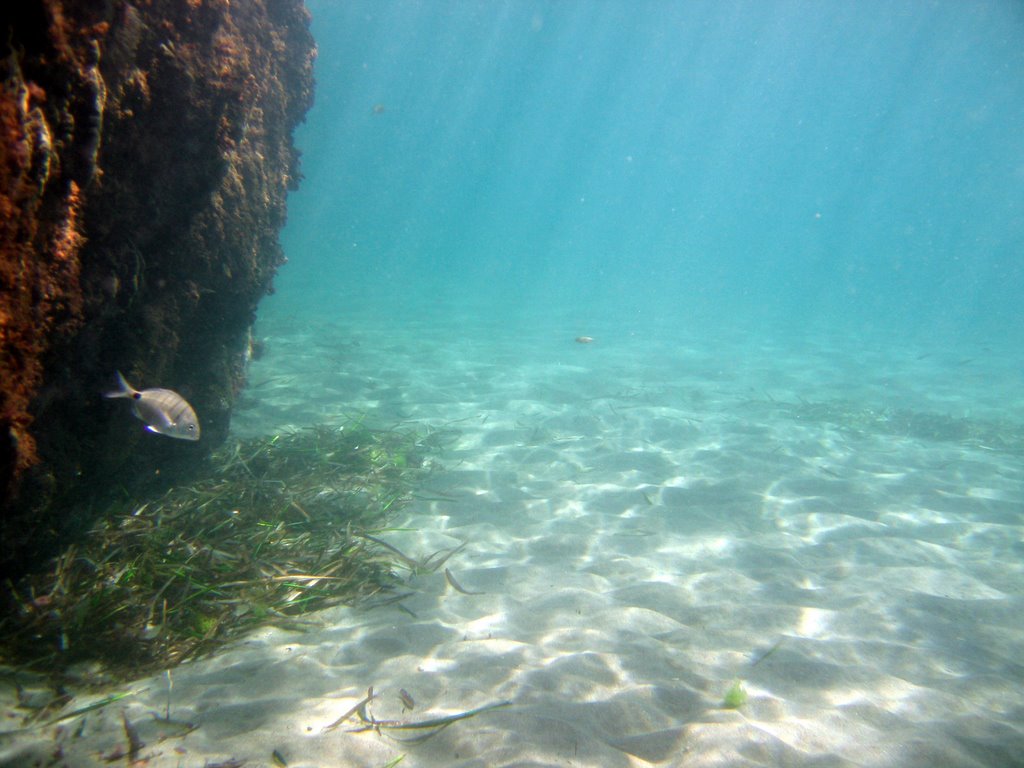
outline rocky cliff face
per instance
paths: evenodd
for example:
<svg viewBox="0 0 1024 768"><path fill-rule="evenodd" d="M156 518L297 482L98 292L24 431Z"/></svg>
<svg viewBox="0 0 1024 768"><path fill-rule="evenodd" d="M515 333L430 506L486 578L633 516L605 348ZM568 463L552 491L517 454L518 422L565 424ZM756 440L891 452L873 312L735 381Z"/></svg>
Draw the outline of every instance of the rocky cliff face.
<svg viewBox="0 0 1024 768"><path fill-rule="evenodd" d="M35 0L1 12L0 175L0 492L2 496L0 571L14 575L31 566L90 522L88 498L186 472L226 435L231 406L243 379L249 332L257 304L283 259L277 236L285 218L286 193L298 182L298 158L290 134L312 103L314 46L301 0L150 0L91 2ZM124 402L101 399L117 369L136 387L168 386L184 394L199 412L204 438L193 444L144 433Z"/></svg>

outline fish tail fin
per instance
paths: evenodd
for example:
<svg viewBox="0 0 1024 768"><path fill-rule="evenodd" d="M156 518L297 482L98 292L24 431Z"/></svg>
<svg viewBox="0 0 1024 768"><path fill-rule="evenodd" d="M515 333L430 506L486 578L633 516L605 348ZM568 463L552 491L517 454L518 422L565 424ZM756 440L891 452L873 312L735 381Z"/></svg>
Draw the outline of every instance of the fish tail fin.
<svg viewBox="0 0 1024 768"><path fill-rule="evenodd" d="M122 375L120 371L116 371L118 389L108 391L103 393L103 397L108 398L113 398L132 397L135 391Z"/></svg>

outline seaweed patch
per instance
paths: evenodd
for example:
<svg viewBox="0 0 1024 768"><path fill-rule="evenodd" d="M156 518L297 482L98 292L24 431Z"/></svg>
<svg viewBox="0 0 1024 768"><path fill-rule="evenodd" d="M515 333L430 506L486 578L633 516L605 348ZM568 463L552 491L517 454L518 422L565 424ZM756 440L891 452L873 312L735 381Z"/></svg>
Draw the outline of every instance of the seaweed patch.
<svg viewBox="0 0 1024 768"><path fill-rule="evenodd" d="M304 613L339 604L356 604L390 595L400 583L395 567L409 567L409 560L377 538L389 516L409 499L432 438L400 430L374 431L358 423L341 428L322 426L234 443L213 455L207 476L188 486L175 487L157 498L127 499L109 509L85 540L68 548L44 570L7 587L7 613L0 621L0 659L51 670L84 660L97 660L116 673L165 668L212 650L246 630L265 623L302 629Z"/></svg>

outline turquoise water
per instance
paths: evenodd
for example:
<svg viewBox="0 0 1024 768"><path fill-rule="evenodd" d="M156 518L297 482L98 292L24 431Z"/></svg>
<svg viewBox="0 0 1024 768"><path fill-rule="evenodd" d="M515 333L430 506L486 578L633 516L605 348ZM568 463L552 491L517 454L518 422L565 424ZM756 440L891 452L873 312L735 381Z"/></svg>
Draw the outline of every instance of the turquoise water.
<svg viewBox="0 0 1024 768"><path fill-rule="evenodd" d="M232 437L264 437L315 424L344 429L355 422L416 432L428 446L414 497L376 534L423 562L446 550L448 572L402 572L403 589L374 608L340 606L261 629L212 655L125 687L132 694L44 734L27 728L0 745L0 765L52 764L89 765L118 751L138 723L152 768L242 765L473 767L485 766L954 768L1022 765L1024 746L1024 380L1024 3L976 0L657 1L653 0L308 0L320 51L316 105L297 134L305 180L289 201L285 265L255 324L262 350L232 411ZM512 704L437 731L406 736L364 730L365 718L422 723L506 701ZM737 710L722 704L737 683L749 696ZM8 710L27 698L7 685Z"/></svg>
<svg viewBox="0 0 1024 768"><path fill-rule="evenodd" d="M511 332L544 316L564 324L567 333L669 332L673 329L786 341L824 330L871 342L956 350L960 358L1016 357L1024 336L1018 305L1024 288L1024 6L1014 2L431 2L310 2L319 50L316 105L297 135L306 180L292 197L283 241L290 260L262 311L348 318L461 318Z"/></svg>

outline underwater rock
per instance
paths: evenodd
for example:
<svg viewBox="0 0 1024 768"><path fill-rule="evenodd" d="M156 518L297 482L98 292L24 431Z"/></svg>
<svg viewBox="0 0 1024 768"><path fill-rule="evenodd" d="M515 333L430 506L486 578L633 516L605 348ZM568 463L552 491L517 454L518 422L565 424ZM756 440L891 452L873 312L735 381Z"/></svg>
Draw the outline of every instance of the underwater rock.
<svg viewBox="0 0 1024 768"><path fill-rule="evenodd" d="M163 0L86 3L41 0L6 4L0 15L0 122L0 514L0 571L6 576L24 572L91 524L87 501L118 487L131 493L133 482L166 482L187 472L226 437L231 407L242 384L254 313L283 257L277 235L285 220L287 192L298 184L298 154L290 136L312 103L315 49L302 0ZM143 386L168 385L183 393L201 415L205 433L201 442L149 440L136 421L100 396L117 369Z"/></svg>

